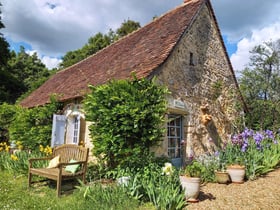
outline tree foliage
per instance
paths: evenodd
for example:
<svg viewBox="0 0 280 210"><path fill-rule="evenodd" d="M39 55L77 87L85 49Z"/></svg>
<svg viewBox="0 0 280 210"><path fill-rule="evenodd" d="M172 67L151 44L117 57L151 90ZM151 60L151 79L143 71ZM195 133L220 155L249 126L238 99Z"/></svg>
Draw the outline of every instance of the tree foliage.
<svg viewBox="0 0 280 210"><path fill-rule="evenodd" d="M42 107L35 107L31 109L24 108L20 106L14 105L10 105L10 107L6 108L2 105L0 105L1 109L5 109L2 114L7 115L7 109L11 115L8 116L10 120L8 129L9 133L9 141L21 141L24 147L30 149L36 149L41 144L45 146L50 144L51 139L52 125L53 113L57 113L61 108L61 104L57 102L54 98L51 98L51 103L46 105Z"/></svg>
<svg viewBox="0 0 280 210"><path fill-rule="evenodd" d="M36 53L32 55L26 54L24 47L21 47L19 52L10 51L8 43L0 32L0 79L0 104L6 102L11 104L15 103L18 98L24 94L32 91L37 88L49 77L52 72L48 70L38 57ZM1 22L1 15L0 17L0 29L4 28L4 24Z"/></svg>
<svg viewBox="0 0 280 210"><path fill-rule="evenodd" d="M3 142L8 142L9 138L9 134L8 130L11 123L14 119L16 114L16 106L7 104L8 103L4 103L0 105L0 143Z"/></svg>
<svg viewBox="0 0 280 210"><path fill-rule="evenodd" d="M9 48L9 44L8 43L3 36L3 35L0 31L0 56L1 54L0 59L0 70L1 68L1 67L5 66L10 56ZM1 16L1 9L0 12L0 30L4 28L5 28L5 27L1 20L2 19ZM0 8L2 5L0 1L0 3Z"/></svg>
<svg viewBox="0 0 280 210"><path fill-rule="evenodd" d="M36 53L30 55L26 53L24 47L20 46L20 50L17 54L13 51L12 50L11 57L8 62L7 69L10 74L16 79L21 86L21 89L17 89L19 96L25 93L30 92L34 90L40 86L46 79L48 79L51 74L51 73L41 61L38 57Z"/></svg>
<svg viewBox="0 0 280 210"><path fill-rule="evenodd" d="M62 63L60 64L60 68L65 68L70 66L86 58L91 55L92 55L116 41L122 37L125 36L130 33L139 28L140 28L140 24L137 22L131 20L127 20L122 23L121 27L116 30L116 32L115 33L111 28L107 34L98 33L95 35L89 38L87 43L80 49L72 51L67 52L65 55L62 59Z"/></svg>
<svg viewBox="0 0 280 210"><path fill-rule="evenodd" d="M250 60L250 66L246 68L242 71L242 75L239 81L241 90L246 101L251 111L248 113L246 118L248 126L254 129L274 129L280 126L280 118L276 116L280 116L280 110L279 106L280 102L280 71L279 67L280 61L280 40L273 42L266 42L263 44L254 47L252 51L250 51L251 55Z"/></svg>
<svg viewBox="0 0 280 210"><path fill-rule="evenodd" d="M131 166L149 153L149 148L153 145L160 141L164 131L162 124L164 120L164 114L166 110L166 101L165 96L167 89L157 85L152 81L145 79L138 79L134 78L133 80L128 80L112 81L107 84L96 87L91 86L92 93L88 94L84 102L85 109L87 114L86 117L88 121L95 122L90 127L90 133L94 147L93 152L95 156L103 158L110 168L118 166L124 167Z"/></svg>
<svg viewBox="0 0 280 210"><path fill-rule="evenodd" d="M136 22L131 20L127 20L122 23L121 27L116 30L117 37L118 39L123 37L131 33L141 27L139 22Z"/></svg>

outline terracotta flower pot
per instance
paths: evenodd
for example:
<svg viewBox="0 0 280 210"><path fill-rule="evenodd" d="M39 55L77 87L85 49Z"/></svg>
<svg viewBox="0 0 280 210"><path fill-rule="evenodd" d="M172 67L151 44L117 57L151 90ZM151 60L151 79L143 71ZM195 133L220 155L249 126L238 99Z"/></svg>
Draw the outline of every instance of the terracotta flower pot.
<svg viewBox="0 0 280 210"><path fill-rule="evenodd" d="M231 165L227 167L227 171L231 179L232 183L244 183L245 171L245 166L239 165Z"/></svg>
<svg viewBox="0 0 280 210"><path fill-rule="evenodd" d="M226 184L230 182L230 178L228 172L224 171L215 171L215 176L217 183L222 184Z"/></svg>
<svg viewBox="0 0 280 210"><path fill-rule="evenodd" d="M200 190L200 183L201 179L198 177L192 177L180 176L180 181L183 188L185 192L185 196L187 201L190 202L198 202L198 200L197 198L199 194Z"/></svg>

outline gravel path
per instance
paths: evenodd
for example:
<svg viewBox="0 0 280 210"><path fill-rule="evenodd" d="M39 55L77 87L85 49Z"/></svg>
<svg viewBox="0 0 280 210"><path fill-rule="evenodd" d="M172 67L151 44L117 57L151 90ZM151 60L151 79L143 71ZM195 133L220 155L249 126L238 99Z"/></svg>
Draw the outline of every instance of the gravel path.
<svg viewBox="0 0 280 210"><path fill-rule="evenodd" d="M192 203L187 206L187 210L260 210L258 209L267 210L280 210L280 168L270 173L253 181L247 181L242 184L228 184L228 185L213 183L209 183L201 187L199 197L199 203Z"/></svg>

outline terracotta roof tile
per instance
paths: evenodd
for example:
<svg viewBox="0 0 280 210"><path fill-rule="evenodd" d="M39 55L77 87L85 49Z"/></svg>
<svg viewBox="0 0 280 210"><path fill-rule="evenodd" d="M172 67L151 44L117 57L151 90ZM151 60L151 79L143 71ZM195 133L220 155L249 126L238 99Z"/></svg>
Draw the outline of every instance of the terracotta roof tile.
<svg viewBox="0 0 280 210"><path fill-rule="evenodd" d="M192 20L205 0L190 0L175 9L156 19L150 23L95 54L83 60L76 64L56 73L40 87L21 102L21 106L32 107L42 105L49 102L49 98L51 94L55 94L59 95L59 100L63 101L85 95L88 90L88 84L96 85L103 84L112 79L123 79L131 77L131 72L135 72L138 77L145 77L149 75L166 60L174 47L190 24Z"/></svg>

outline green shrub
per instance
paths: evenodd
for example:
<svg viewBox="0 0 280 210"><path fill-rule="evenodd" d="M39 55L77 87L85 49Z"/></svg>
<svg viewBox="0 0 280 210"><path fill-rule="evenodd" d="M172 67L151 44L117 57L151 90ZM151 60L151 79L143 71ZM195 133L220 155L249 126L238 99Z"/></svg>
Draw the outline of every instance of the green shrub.
<svg viewBox="0 0 280 210"><path fill-rule="evenodd" d="M94 147L93 154L101 160L107 163L109 168L113 169L120 165L122 168L133 167L140 163L142 159L149 153L149 148L161 141L164 131L163 127L164 117L166 110L166 97L167 89L155 84L155 82L145 79L138 79L134 78L133 80L128 80L110 81L109 83L96 87L91 86L92 93L88 94L84 102L84 107L86 111L86 117L88 121L95 122L90 127L90 133Z"/></svg>
<svg viewBox="0 0 280 210"><path fill-rule="evenodd" d="M12 121L14 120L17 110L18 107L14 105L10 105L6 103L4 103L0 105L0 143L8 142L9 140L9 127Z"/></svg>
<svg viewBox="0 0 280 210"><path fill-rule="evenodd" d="M191 177L201 177L204 172L205 174L206 169L204 165L196 160L194 160L189 164L188 164L182 172L185 175Z"/></svg>
<svg viewBox="0 0 280 210"><path fill-rule="evenodd" d="M224 164L216 154L211 155L207 154L206 154L199 156L196 161L201 165L201 172L200 177L203 183L204 182L214 182L215 180L215 171L217 170L221 170L221 171L225 170L225 166Z"/></svg>
<svg viewBox="0 0 280 210"><path fill-rule="evenodd" d="M16 141L14 142L20 141L25 149L36 149L40 145L50 145L51 136L52 128L52 124L53 114L58 112L61 108L61 104L56 102L55 99L51 99L51 103L41 107L36 107L31 109L27 109L19 106L15 106L16 112L13 119L10 124L9 129L9 142Z"/></svg>

